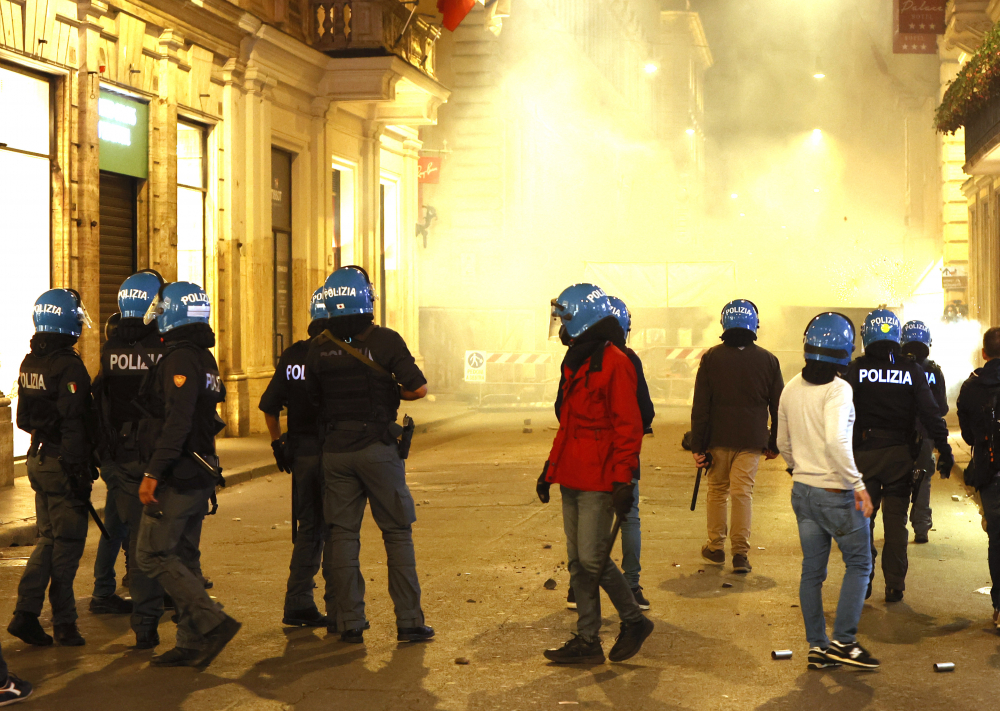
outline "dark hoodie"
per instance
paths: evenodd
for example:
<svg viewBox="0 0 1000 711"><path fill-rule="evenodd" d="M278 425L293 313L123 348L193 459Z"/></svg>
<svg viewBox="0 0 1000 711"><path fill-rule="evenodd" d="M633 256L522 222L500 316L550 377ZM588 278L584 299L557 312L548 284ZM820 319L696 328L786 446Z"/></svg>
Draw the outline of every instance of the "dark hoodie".
<svg viewBox="0 0 1000 711"><path fill-rule="evenodd" d="M986 464L983 458L986 454L984 440L989 431L989 421L984 408L989 404L994 394L1000 391L1000 357L986 362L984 366L975 370L961 387L957 402L957 410L962 436L965 442L973 447L973 459L969 469L981 470ZM970 477L968 471L966 476L967 482Z"/></svg>

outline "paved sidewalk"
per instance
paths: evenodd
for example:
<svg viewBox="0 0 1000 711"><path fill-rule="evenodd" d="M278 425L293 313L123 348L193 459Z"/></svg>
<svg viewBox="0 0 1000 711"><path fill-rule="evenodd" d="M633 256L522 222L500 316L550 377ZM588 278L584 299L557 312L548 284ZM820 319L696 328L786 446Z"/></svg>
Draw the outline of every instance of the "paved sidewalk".
<svg viewBox="0 0 1000 711"><path fill-rule="evenodd" d="M26 466L21 462L15 466L15 483L13 487L0 490L0 548L33 545L37 537L35 518L34 495L26 475ZM272 453L269 437L265 434L239 438L222 438L217 441L217 448L227 485L231 486L278 472ZM467 403L450 400L422 401L401 403L399 415L409 414L415 421L418 433L423 433L472 413ZM106 500L106 486L102 480L94 482L92 501L99 515L103 518Z"/></svg>

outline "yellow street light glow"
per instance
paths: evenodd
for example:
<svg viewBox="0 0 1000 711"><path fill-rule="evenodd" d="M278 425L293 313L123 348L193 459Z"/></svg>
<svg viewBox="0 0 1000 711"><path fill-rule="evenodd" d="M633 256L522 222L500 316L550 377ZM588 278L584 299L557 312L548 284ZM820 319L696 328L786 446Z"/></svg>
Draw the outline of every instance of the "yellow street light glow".
<svg viewBox="0 0 1000 711"><path fill-rule="evenodd" d="M819 193L820 192L820 188L815 188L814 191L815 193Z"/></svg>
<svg viewBox="0 0 1000 711"><path fill-rule="evenodd" d="M745 213L740 213L740 217L745 217Z"/></svg>
<svg viewBox="0 0 1000 711"><path fill-rule="evenodd" d="M686 129L685 133L690 136L695 134L695 130L692 128L688 128L690 129Z"/></svg>
<svg viewBox="0 0 1000 711"><path fill-rule="evenodd" d="M818 72L813 75L813 78L817 79L821 79L825 78L826 74L819 72Z"/></svg>
<svg viewBox="0 0 1000 711"><path fill-rule="evenodd" d="M736 199L738 198L738 194L736 193L732 193L731 195L731 199Z"/></svg>
<svg viewBox="0 0 1000 711"><path fill-rule="evenodd" d="M645 63L644 69L647 74L655 74L658 70L658 65L652 62Z"/></svg>

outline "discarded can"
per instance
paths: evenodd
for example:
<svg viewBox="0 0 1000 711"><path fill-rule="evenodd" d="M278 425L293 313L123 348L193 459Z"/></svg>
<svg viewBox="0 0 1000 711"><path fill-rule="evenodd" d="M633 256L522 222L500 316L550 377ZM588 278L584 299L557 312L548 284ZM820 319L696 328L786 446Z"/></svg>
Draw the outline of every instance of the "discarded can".
<svg viewBox="0 0 1000 711"><path fill-rule="evenodd" d="M955 667L955 663L935 663L934 668L935 672L949 672L954 671Z"/></svg>
<svg viewBox="0 0 1000 711"><path fill-rule="evenodd" d="M771 652L771 656L773 660L784 660L791 659L794 653L790 650L777 650Z"/></svg>

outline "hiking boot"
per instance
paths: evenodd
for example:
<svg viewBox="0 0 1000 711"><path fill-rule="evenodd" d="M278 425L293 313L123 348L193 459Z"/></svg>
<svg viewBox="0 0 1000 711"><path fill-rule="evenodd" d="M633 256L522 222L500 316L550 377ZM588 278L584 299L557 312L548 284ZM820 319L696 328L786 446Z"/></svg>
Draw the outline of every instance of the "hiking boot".
<svg viewBox="0 0 1000 711"><path fill-rule="evenodd" d="M887 587L885 593L885 601L888 603L893 603L897 602L902 601L905 593L901 590Z"/></svg>
<svg viewBox="0 0 1000 711"><path fill-rule="evenodd" d="M323 627L328 625L329 621L327 617L319 613L318 609L314 607L312 608L286 611L282 620L283 625L295 627Z"/></svg>
<svg viewBox="0 0 1000 711"><path fill-rule="evenodd" d="M875 669L880 666L879 661L871 656L869 652L858 643L844 644L834 641L825 653L829 660L849 666L867 669Z"/></svg>
<svg viewBox="0 0 1000 711"><path fill-rule="evenodd" d="M187 648L176 647L164 653L150 658L150 662L151 666L167 667L196 666L196 663L201 654L200 650Z"/></svg>
<svg viewBox="0 0 1000 711"><path fill-rule="evenodd" d="M632 622L621 622L620 633L608 655L611 662L624 662L639 652L646 638L650 635L654 628L654 623L642 615L639 620Z"/></svg>
<svg viewBox="0 0 1000 711"><path fill-rule="evenodd" d="M53 636L56 644L63 646L81 646L85 645L85 641L79 632L76 623L72 623L58 624L54 625L54 629Z"/></svg>
<svg viewBox="0 0 1000 711"><path fill-rule="evenodd" d="M229 616L225 616L223 621L205 635L205 644L195 665L202 670L208 667L211 663L240 630L242 624Z"/></svg>
<svg viewBox="0 0 1000 711"><path fill-rule="evenodd" d="M733 569L735 573L746 574L752 571L752 567L746 555L737 554L733 556Z"/></svg>
<svg viewBox="0 0 1000 711"><path fill-rule="evenodd" d="M644 597L641 586L637 586L631 590L637 604L641 610L645 611L650 609L650 602Z"/></svg>
<svg viewBox="0 0 1000 711"><path fill-rule="evenodd" d="M51 646L53 643L53 638L45 632L38 621L38 616L27 612L18 611L14 613L13 618L7 629L10 634L29 644L37 646Z"/></svg>
<svg viewBox="0 0 1000 711"><path fill-rule="evenodd" d="M556 664L602 664L606 661L600 641L587 642L579 636L575 636L560 648L545 650L544 654L545 658Z"/></svg>
<svg viewBox="0 0 1000 711"><path fill-rule="evenodd" d="M572 587L570 586L567 596L566 607L573 610L577 609L577 605L575 597L575 593Z"/></svg>
<svg viewBox="0 0 1000 711"><path fill-rule="evenodd" d="M33 688L29 682L22 680L13 674L8 672L7 680L3 687L0 687L0 706L6 706L26 699L32 694Z"/></svg>
<svg viewBox="0 0 1000 711"><path fill-rule="evenodd" d="M914 543L919 544L925 544L929 542L928 534L926 531L921 533L915 533L914 538Z"/></svg>
<svg viewBox="0 0 1000 711"><path fill-rule="evenodd" d="M149 630L136 631L136 640L135 649L143 650L152 649L159 645L160 641L157 629L153 629Z"/></svg>
<svg viewBox="0 0 1000 711"><path fill-rule="evenodd" d="M807 661L807 669L822 669L840 666L841 663L830 658L827 654L829 648L813 647L809 649Z"/></svg>
<svg viewBox="0 0 1000 711"><path fill-rule="evenodd" d="M97 614L131 614L133 610L133 605L132 601L126 600L116 594L112 594L106 597L92 597L89 606L89 612Z"/></svg>
<svg viewBox="0 0 1000 711"><path fill-rule="evenodd" d="M725 564L725 554L724 550L710 550L707 545L702 548L701 553L702 557L713 563L720 564Z"/></svg>
<svg viewBox="0 0 1000 711"><path fill-rule="evenodd" d="M432 627L426 626L419 626L407 628L397 628L397 641L404 642L416 642L427 641L434 637L435 633Z"/></svg>

